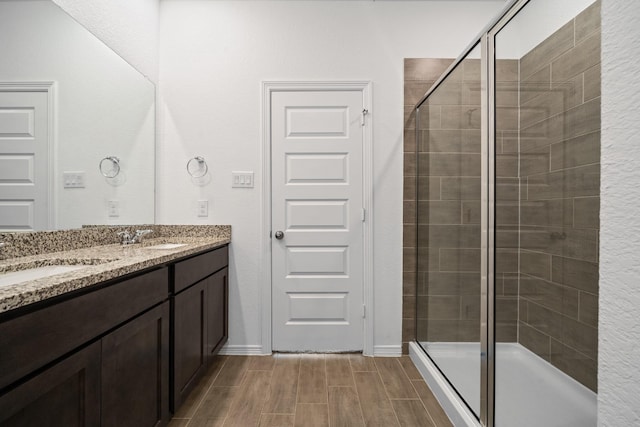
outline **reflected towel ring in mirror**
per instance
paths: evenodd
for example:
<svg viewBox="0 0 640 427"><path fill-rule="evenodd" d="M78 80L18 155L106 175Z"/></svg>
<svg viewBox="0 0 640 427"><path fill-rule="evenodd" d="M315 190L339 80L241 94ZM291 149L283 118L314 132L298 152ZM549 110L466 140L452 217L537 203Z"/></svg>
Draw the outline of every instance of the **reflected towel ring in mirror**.
<svg viewBox="0 0 640 427"><path fill-rule="evenodd" d="M196 156L192 158L187 162L187 170L189 174L194 178L200 178L206 175L208 171L208 166L205 160L202 156Z"/></svg>
<svg viewBox="0 0 640 427"><path fill-rule="evenodd" d="M102 175L107 178L114 178L119 174L120 170L119 158L115 156L107 156L100 161L99 168Z"/></svg>

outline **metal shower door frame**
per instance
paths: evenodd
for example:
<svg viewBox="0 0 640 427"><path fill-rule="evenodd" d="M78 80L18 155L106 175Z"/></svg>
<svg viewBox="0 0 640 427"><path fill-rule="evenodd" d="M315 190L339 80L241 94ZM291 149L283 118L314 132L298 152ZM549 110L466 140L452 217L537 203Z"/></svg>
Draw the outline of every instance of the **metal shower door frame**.
<svg viewBox="0 0 640 427"><path fill-rule="evenodd" d="M496 156L495 152L496 120L495 80L496 76L495 37L517 14L531 0L510 0L501 13L483 29L480 33L448 68L417 103L413 110L417 122L419 109L428 98L476 46L480 45L481 51L481 256L481 283L480 302L481 306L480 333L481 355L480 425L487 427L495 427L495 421L495 257L496 245L495 214ZM416 134L420 127L416 122Z"/></svg>

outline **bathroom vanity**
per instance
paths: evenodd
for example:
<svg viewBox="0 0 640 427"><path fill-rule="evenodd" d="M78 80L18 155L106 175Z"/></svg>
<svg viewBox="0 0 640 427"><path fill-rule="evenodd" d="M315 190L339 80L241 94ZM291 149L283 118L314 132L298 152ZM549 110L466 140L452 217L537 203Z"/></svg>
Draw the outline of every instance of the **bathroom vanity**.
<svg viewBox="0 0 640 427"><path fill-rule="evenodd" d="M91 260L97 263L83 269L0 289L0 425L7 426L147 426L166 425L204 372L208 363L226 341L228 333L228 257L229 237L180 238L181 245L168 243L161 239L130 247L108 245L22 258L31 262L50 260ZM11 265L15 260L0 261L0 269Z"/></svg>

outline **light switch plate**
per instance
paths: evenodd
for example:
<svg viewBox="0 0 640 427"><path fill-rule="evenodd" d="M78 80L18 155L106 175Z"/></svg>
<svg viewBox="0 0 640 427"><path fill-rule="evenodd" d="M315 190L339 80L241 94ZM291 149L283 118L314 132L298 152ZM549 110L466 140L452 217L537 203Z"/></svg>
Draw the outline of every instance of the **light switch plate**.
<svg viewBox="0 0 640 427"><path fill-rule="evenodd" d="M200 217L208 217L208 200L198 200L197 205L197 216Z"/></svg>
<svg viewBox="0 0 640 427"><path fill-rule="evenodd" d="M67 172L63 172L63 188L85 188L86 173L81 171L77 172L65 171Z"/></svg>
<svg viewBox="0 0 640 427"><path fill-rule="evenodd" d="M232 171L232 188L254 188L254 171Z"/></svg>
<svg viewBox="0 0 640 427"><path fill-rule="evenodd" d="M120 215L120 204L118 200L108 200L107 205L107 209L108 217L119 217Z"/></svg>

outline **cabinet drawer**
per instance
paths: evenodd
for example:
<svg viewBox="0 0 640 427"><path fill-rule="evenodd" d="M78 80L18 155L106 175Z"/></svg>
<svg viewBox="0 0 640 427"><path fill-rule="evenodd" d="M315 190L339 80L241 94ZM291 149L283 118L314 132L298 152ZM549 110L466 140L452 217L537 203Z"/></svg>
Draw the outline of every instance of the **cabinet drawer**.
<svg viewBox="0 0 640 427"><path fill-rule="evenodd" d="M168 298L168 269L164 267L114 284L7 321L0 324L0 349L11 349L11 351L0 351L0 389L93 339L158 303Z"/></svg>
<svg viewBox="0 0 640 427"><path fill-rule="evenodd" d="M175 264L175 272L174 293L177 293L203 279L228 265L228 249L226 246L182 261Z"/></svg>
<svg viewBox="0 0 640 427"><path fill-rule="evenodd" d="M63 360L0 397L0 425L7 427L46 426L83 427L100 425L100 343L96 342Z"/></svg>

